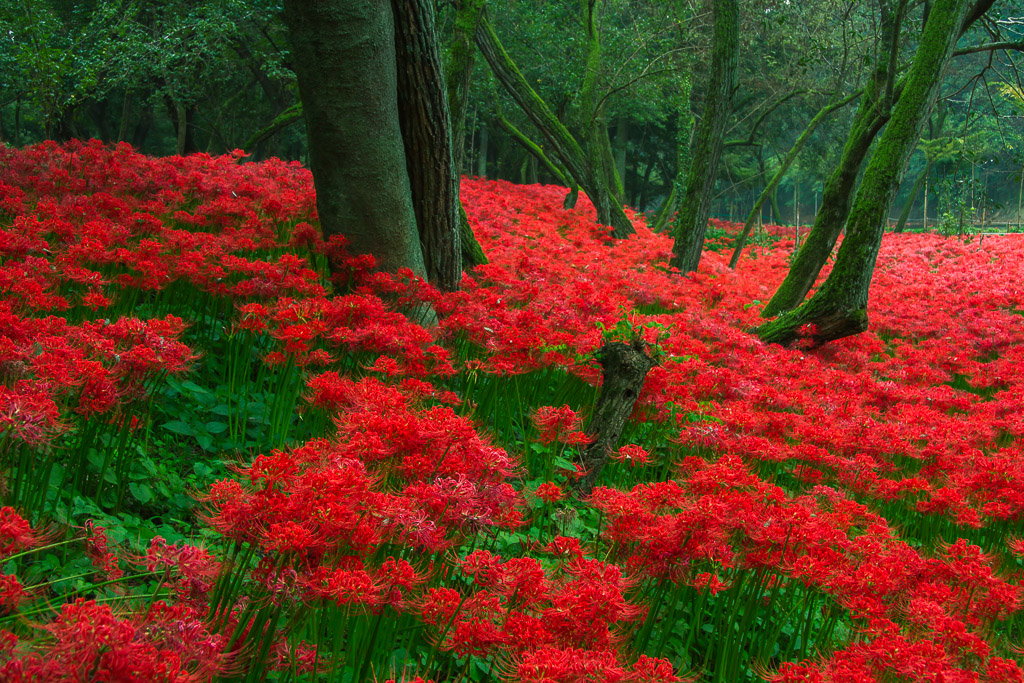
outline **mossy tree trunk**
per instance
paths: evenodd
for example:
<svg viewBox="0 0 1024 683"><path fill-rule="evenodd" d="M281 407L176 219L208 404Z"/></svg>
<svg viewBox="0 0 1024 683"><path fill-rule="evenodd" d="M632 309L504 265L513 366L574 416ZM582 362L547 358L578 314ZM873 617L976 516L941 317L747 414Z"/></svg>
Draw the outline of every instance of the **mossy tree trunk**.
<svg viewBox="0 0 1024 683"><path fill-rule="evenodd" d="M675 237L670 264L685 273L696 270L700 261L723 144L726 125L732 110L732 98L736 85L739 56L739 12L737 0L713 0L714 26L710 75L703 115L697 130L696 141L686 178L686 182L675 226Z"/></svg>
<svg viewBox="0 0 1024 683"><path fill-rule="evenodd" d="M393 272L405 267L443 289L456 289L462 272L459 246L457 177L452 166L450 121L440 67L432 4L426 0L397 0L393 3L370 0L329 0L312 3L301 0L285 0L284 9L307 130L310 164L314 177L319 215L325 235L344 235L351 253L373 255L379 269ZM399 91L403 97L400 116Z"/></svg>
<svg viewBox="0 0 1024 683"><path fill-rule="evenodd" d="M836 245L849 216L858 174L875 137L888 120L894 103L899 100L906 79L897 79L898 66L894 57L902 23L909 5L908 0L888 0L882 3L880 55L889 55L888 59L879 57L863 95L860 106L852 124L839 164L826 181L819 210L807 239L795 258L785 279L761 313L763 318L771 318L797 307L804 300ZM958 38L990 8L995 0L976 0L956 32Z"/></svg>
<svg viewBox="0 0 1024 683"><path fill-rule="evenodd" d="M867 306L869 286L886 224L885 217L902 180L907 162L917 143L938 94L943 76L969 8L968 0L935 0L930 9L903 91L864 174L847 222L847 234L829 278L808 302L759 327L757 333L765 341L786 345L806 335L814 345L865 331L868 325Z"/></svg>
<svg viewBox="0 0 1024 683"><path fill-rule="evenodd" d="M560 161L574 181L586 192L597 209L598 221L613 228L612 237L625 238L636 231L620 204L611 198L609 187L602 179L602 163L595 163L568 129L530 85L505 50L485 15L480 22L476 36L477 45L496 78L544 137L551 151Z"/></svg>

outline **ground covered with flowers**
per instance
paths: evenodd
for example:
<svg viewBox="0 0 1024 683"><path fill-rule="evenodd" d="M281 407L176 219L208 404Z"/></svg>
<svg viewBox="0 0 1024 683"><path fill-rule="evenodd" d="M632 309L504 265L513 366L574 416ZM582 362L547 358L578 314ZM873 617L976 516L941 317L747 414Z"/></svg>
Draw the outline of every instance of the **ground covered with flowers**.
<svg viewBox="0 0 1024 683"><path fill-rule="evenodd" d="M298 165L202 155L157 159L93 142L0 150L0 681L630 681L1021 681L1024 478L1024 236L990 236L970 243L928 234L887 236L874 276L870 332L817 349L767 347L747 331L785 273L793 241L751 248L735 273L725 266L729 251L705 253L700 272L684 277L666 267L671 242L637 222L637 236L611 244L587 204L563 211L563 189L466 179L462 194L472 225L492 262L466 277L461 292L443 295L403 274L383 275L318 234L310 174ZM604 342L639 340L657 360L619 446L588 497L571 494L602 372L593 354ZM416 321L427 301L439 324L425 328Z"/></svg>

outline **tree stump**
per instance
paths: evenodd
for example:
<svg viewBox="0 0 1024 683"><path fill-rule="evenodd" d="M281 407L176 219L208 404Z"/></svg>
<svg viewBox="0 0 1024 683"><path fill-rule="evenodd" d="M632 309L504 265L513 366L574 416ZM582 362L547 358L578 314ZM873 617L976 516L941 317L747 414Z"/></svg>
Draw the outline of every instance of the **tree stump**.
<svg viewBox="0 0 1024 683"><path fill-rule="evenodd" d="M606 342L598 351L596 356L602 368L603 381L594 412L585 430L591 441L582 451L578 461L585 473L572 485L576 492L583 496L589 495L609 455L617 446L626 421L631 415L648 373L657 364L647 353L647 346L642 339L634 339L632 343Z"/></svg>

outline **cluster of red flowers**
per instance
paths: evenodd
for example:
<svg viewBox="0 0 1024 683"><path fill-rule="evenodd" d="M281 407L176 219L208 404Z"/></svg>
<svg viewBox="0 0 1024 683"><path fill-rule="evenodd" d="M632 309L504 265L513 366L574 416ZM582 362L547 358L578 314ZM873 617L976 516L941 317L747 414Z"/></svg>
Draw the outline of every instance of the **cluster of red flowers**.
<svg viewBox="0 0 1024 683"><path fill-rule="evenodd" d="M584 198L573 211L560 208L563 189L466 179L462 199L490 262L466 277L461 291L445 295L407 277L374 273L368 258L345 258L340 240L325 243L317 232L310 174L292 163L243 164L238 156L149 159L125 147L75 143L0 152L0 434L6 493L51 470L22 464L51 460L56 436L75 426L145 423L151 391L165 373L180 373L226 338L261 353L266 366L298 373L294 401L274 408L288 419L301 408L325 426L316 438L260 454L202 493L203 523L224 542L205 548L155 538L146 550L120 554L91 522L85 550L107 580L133 564L155 574L165 599L137 613L86 600L66 604L40 628L0 633L3 679L201 680L236 667L269 667L307 673L344 665L355 678L397 664L386 637L404 647L410 674L441 680L475 664L523 681L675 681L690 666L729 681L732 658L776 681L921 680L1024 681L1012 641L1020 637L1024 491L1024 315L1019 237L989 237L973 245L925 234L886 237L873 283L869 332L813 351L767 347L747 331L785 273L792 241L749 253L735 273L727 268L728 251L705 253L700 271L683 277L665 266L672 242L637 222L637 236L610 244ZM625 315L631 330L659 329L659 365L649 375L626 440L587 501L567 501L567 453L588 443L580 427L590 408L573 389L600 381L592 354ZM40 546L42 537L11 507L0 510L0 559ZM14 575L0 576L0 615L15 615L35 594ZM437 329L425 329L402 313L424 300L438 313ZM224 371L246 383L264 375L246 365ZM324 266L329 258L344 267L331 288ZM487 413L514 404L514 417Z"/></svg>

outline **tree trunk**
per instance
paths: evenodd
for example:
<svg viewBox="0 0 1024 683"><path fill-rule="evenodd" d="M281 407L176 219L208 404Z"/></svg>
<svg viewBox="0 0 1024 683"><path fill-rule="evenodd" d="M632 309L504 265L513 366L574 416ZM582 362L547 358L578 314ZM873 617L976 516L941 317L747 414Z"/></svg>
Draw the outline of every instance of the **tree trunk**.
<svg viewBox="0 0 1024 683"><path fill-rule="evenodd" d="M951 56L968 9L968 0L935 0L932 5L904 89L866 170L849 217L847 234L829 278L809 302L758 328L758 335L767 342L789 344L805 334L813 345L865 331L869 322L866 309L870 283L886 223L885 218L906 168L906 164L917 143L938 94L945 69Z"/></svg>
<svg viewBox="0 0 1024 683"><path fill-rule="evenodd" d="M379 269L393 272L406 267L418 276L427 276L414 211L398 111L395 25L390 3L368 0L335 0L312 3L302 0L285 0L284 13L306 122L310 165L314 178L320 220L325 236L344 235L350 254L372 254Z"/></svg>
<svg viewBox="0 0 1024 683"><path fill-rule="evenodd" d="M460 180L454 171L451 123L443 77L432 0L392 0L396 32L398 112L413 203L424 262L429 281L443 291L457 291L462 274Z"/></svg>
<svg viewBox="0 0 1024 683"><path fill-rule="evenodd" d="M914 203L922 188L926 188L928 179L935 162L934 158L925 148L926 160L926 165L915 181L910 191L894 230L895 233L903 233ZM935 119L929 126L930 138L933 141L941 135L945 123L947 108L940 104L937 108ZM927 192L924 206L927 207Z"/></svg>
<svg viewBox="0 0 1024 683"><path fill-rule="evenodd" d="M712 48L711 71L703 115L698 128L696 142L676 223L676 234L670 264L684 273L696 270L700 261L723 144L723 138L732 107L732 95L736 85L739 55L739 13L737 0L714 0L714 31Z"/></svg>
<svg viewBox="0 0 1024 683"><path fill-rule="evenodd" d="M606 342L597 353L603 376L601 390L592 416L585 431L591 441L580 454L580 464L585 473L573 486L579 494L585 496L591 492L599 475L611 452L615 450L626 422L631 415L648 373L657 364L646 352L646 344L638 339L629 344L618 342Z"/></svg>
<svg viewBox="0 0 1024 683"><path fill-rule="evenodd" d="M693 83L692 74L688 63L684 63L680 86L680 92L677 101L676 162L676 173L668 196L655 222L654 231L662 233L672 220L679 202L679 198L685 190L685 180L691 161L690 153L693 130L695 121L691 109L692 87Z"/></svg>
<svg viewBox="0 0 1024 683"><path fill-rule="evenodd" d="M629 133L629 120L627 116L620 114L617 119L615 146L615 166L616 172L623 189L623 194L619 201L624 204L626 181L626 161Z"/></svg>
<svg viewBox="0 0 1024 683"><path fill-rule="evenodd" d="M926 180L930 173L934 163L932 159L927 159L925 167L916 179L909 193L906 201L893 231L895 234L903 233L914 203L921 190L925 185Z"/></svg>
<svg viewBox="0 0 1024 683"><path fill-rule="evenodd" d="M460 0L456 4L452 38L448 44L445 76L452 130L452 153L453 165L457 178L461 173L465 159L466 114L475 50L474 38L486 0ZM463 266L468 269L476 265L487 263L487 259L468 222L464 209L460 206L459 212L461 245Z"/></svg>
<svg viewBox="0 0 1024 683"><path fill-rule="evenodd" d="M728 267L735 269L744 245L765 201L774 193L786 172L802 149L808 139L823 119L830 113L852 101L858 95L854 94L841 100L830 104L822 108L812 119L793 145L777 171L760 195L751 210L737 242Z"/></svg>

